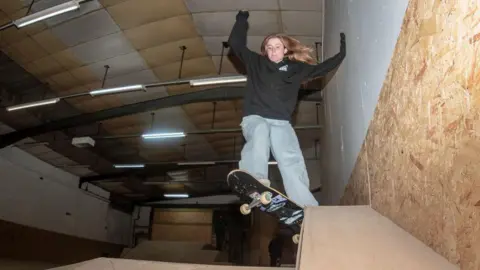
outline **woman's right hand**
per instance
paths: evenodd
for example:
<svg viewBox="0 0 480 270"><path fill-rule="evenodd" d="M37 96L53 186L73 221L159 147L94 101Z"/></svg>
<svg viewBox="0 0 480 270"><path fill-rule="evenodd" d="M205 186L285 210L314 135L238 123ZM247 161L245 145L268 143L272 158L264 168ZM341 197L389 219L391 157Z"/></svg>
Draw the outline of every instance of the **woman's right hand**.
<svg viewBox="0 0 480 270"><path fill-rule="evenodd" d="M241 10L237 13L236 18L237 20L241 18L246 19L248 19L249 15L249 11L247 10Z"/></svg>

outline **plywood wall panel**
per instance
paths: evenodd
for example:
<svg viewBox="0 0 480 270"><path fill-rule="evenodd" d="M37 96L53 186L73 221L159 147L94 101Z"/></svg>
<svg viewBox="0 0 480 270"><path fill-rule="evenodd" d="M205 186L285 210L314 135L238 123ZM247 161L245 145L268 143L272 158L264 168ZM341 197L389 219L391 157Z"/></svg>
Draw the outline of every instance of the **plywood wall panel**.
<svg viewBox="0 0 480 270"><path fill-rule="evenodd" d="M212 238L212 217L213 213L211 210L195 209L155 209L153 218L152 233L152 240L175 241L186 241L191 242L210 243Z"/></svg>
<svg viewBox="0 0 480 270"><path fill-rule="evenodd" d="M460 265L461 269L480 269L480 208L476 206L475 187L479 185L480 173L480 75L477 61L480 57L479 40L480 3L473 1L449 2L412 0L409 4L402 29L378 103L375 113L343 199L343 204L368 204L432 248L451 262Z"/></svg>
<svg viewBox="0 0 480 270"><path fill-rule="evenodd" d="M194 211L187 211L189 210L183 211L179 210L173 211L168 211L161 209L156 209L154 215L154 224L162 223L167 224L173 223L196 224L212 224L212 211L202 211L198 210Z"/></svg>
<svg viewBox="0 0 480 270"><path fill-rule="evenodd" d="M205 243L210 243L212 236L212 227L209 225L186 225L170 224L172 225L164 224L154 224L152 227L152 240L157 241L185 241Z"/></svg>

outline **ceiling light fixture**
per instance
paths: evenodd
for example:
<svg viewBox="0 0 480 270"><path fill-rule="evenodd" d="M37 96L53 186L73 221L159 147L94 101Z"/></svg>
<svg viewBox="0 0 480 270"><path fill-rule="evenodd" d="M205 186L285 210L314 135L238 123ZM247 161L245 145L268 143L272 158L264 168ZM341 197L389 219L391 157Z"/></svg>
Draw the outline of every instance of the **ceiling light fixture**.
<svg viewBox="0 0 480 270"><path fill-rule="evenodd" d="M143 168L146 166L143 164L115 164L114 167L117 168Z"/></svg>
<svg viewBox="0 0 480 270"><path fill-rule="evenodd" d="M231 83L246 82L247 78L244 76L229 76L227 77L221 77L207 78L190 80L190 85L193 86L200 86L211 85L222 84Z"/></svg>
<svg viewBox="0 0 480 270"><path fill-rule="evenodd" d="M199 161L197 162L180 162L176 164L178 165L215 165L216 163L212 161Z"/></svg>
<svg viewBox="0 0 480 270"><path fill-rule="evenodd" d="M54 98L52 99L44 100L27 103L11 106L7 107L6 109L7 111L11 111L29 108L34 107L49 105L54 104L60 101L60 98Z"/></svg>
<svg viewBox="0 0 480 270"><path fill-rule="evenodd" d="M276 165L279 163L276 161L269 161L268 164L271 165Z"/></svg>
<svg viewBox="0 0 480 270"><path fill-rule="evenodd" d="M21 18L13 21L17 28L21 28L39 21L47 19L67 12L75 10L80 8L80 1L76 0L68 2L48 8L43 10Z"/></svg>
<svg viewBox="0 0 480 270"><path fill-rule="evenodd" d="M145 139L152 139L169 138L173 138L184 137L186 136L184 132L178 132L176 133L158 133L142 134L142 137Z"/></svg>
<svg viewBox="0 0 480 270"><path fill-rule="evenodd" d="M92 96L106 95L109 94L124 92L137 91L141 90L145 91L146 90L144 85L127 85L129 86L124 86L109 88L100 89L88 92Z"/></svg>
<svg viewBox="0 0 480 270"><path fill-rule="evenodd" d="M164 194L164 197L169 198L187 198L190 196L187 194Z"/></svg>

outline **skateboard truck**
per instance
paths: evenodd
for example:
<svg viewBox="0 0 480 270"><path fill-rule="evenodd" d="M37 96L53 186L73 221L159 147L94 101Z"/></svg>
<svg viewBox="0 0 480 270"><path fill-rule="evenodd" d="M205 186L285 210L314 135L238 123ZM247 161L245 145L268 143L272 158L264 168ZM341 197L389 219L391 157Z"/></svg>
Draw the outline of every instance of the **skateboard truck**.
<svg viewBox="0 0 480 270"><path fill-rule="evenodd" d="M251 213L251 209L260 205L268 205L272 200L272 193L267 191L260 194L256 192L250 195L250 197L254 200L249 204L245 204L241 205L240 210L240 211L243 215L247 215Z"/></svg>

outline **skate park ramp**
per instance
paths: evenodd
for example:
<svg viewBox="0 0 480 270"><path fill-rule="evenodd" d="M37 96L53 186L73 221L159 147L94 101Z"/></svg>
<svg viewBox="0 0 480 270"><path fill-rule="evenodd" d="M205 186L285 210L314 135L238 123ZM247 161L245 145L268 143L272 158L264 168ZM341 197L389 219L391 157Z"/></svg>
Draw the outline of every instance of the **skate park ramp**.
<svg viewBox="0 0 480 270"><path fill-rule="evenodd" d="M128 270L132 269L151 270L226 270L262 270L275 269L277 268L265 267L255 267L233 266L206 265L202 264L171 263L167 262L159 262L145 261L121 259L100 258L81 263L52 269L57 270L97 270ZM281 268L285 270L290 268Z"/></svg>
<svg viewBox="0 0 480 270"><path fill-rule="evenodd" d="M49 269L56 266L58 265L56 264L46 262L30 261L11 260L13 259L0 258L0 269L17 270L40 270Z"/></svg>
<svg viewBox="0 0 480 270"><path fill-rule="evenodd" d="M187 263L210 264L228 264L227 262L219 260L221 253L216 250L204 250L203 248L206 244L192 242L170 241L144 241L134 248L124 252L121 257L125 259L129 259L153 261Z"/></svg>
<svg viewBox="0 0 480 270"><path fill-rule="evenodd" d="M417 239L388 219L377 212L369 206L321 206L307 208L297 255L297 262L294 268L281 268L286 269L313 270L324 269L345 270L349 269L362 270L405 270L458 270L459 267L449 262L422 242ZM100 258L77 264L53 269L61 270L98 269L106 270L137 269L190 270L203 269L222 270L249 269L253 270L269 268L265 267L254 267L201 264L172 263L166 262L155 262L144 260ZM148 248L151 243L141 248Z"/></svg>

